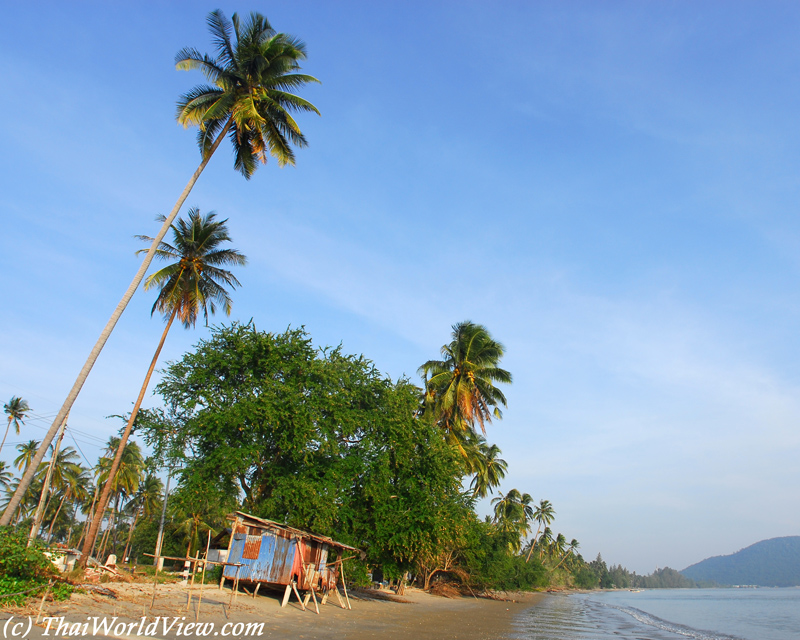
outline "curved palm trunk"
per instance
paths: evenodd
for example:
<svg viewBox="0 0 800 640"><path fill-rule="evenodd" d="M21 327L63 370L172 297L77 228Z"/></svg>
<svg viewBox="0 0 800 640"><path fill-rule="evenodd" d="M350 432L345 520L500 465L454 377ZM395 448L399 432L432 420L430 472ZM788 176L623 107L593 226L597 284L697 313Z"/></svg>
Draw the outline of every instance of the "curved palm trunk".
<svg viewBox="0 0 800 640"><path fill-rule="evenodd" d="M115 309L88 357L65 401L54 420L35 455L31 465L21 479L18 487L0 518L0 527L9 524L34 476L35 471L42 460L60 425L71 408L105 344L119 319L142 280L154 257L157 248L186 200L194 185L223 139L227 134L232 124L230 118L214 142L209 151L193 174L155 238L133 280Z"/></svg>
<svg viewBox="0 0 800 640"><path fill-rule="evenodd" d="M47 534L47 545L52 541L53 532L55 524L65 502L68 498L71 492L67 491L62 498L59 504L59 506L53 518Z"/></svg>
<svg viewBox="0 0 800 640"><path fill-rule="evenodd" d="M93 546L102 520L102 516L109 501L114 478L119 468L123 453L155 367L166 338L177 312L177 306L171 316L165 328L146 375L141 389L131 413L128 422L122 435L104 487L90 528L85 539L80 560L80 567L85 568L90 553Z"/></svg>
<svg viewBox="0 0 800 640"><path fill-rule="evenodd" d="M86 519L82 528L81 534L77 543L75 547L80 547L82 542L85 538L86 532L87 534L89 524L93 521L94 517L96 501L99 493L99 484L95 486L94 494L91 505Z"/></svg>
<svg viewBox="0 0 800 640"><path fill-rule="evenodd" d="M116 514L112 507L112 509L107 519L107 527L101 540L99 551L96 555L102 565L108 539L113 527L116 526ZM88 555L93 555L94 549L92 549Z"/></svg>
<svg viewBox="0 0 800 640"><path fill-rule="evenodd" d="M73 532L73 530L77 517L77 513L79 506L79 501L76 499L73 513L71 517L66 544L66 548L70 548L70 544Z"/></svg>
<svg viewBox="0 0 800 640"><path fill-rule="evenodd" d="M141 509L137 508L135 512L134 518L132 523L130 527L124 551L122 555L122 563L124 563L128 554L132 537Z"/></svg>
<svg viewBox="0 0 800 640"><path fill-rule="evenodd" d="M537 532L532 541L531 544L528 554L526 558L526 564L530 560L533 550L541 530L541 525L537 528Z"/></svg>
<svg viewBox="0 0 800 640"><path fill-rule="evenodd" d="M52 457L43 485L42 490L28 538L27 545L29 548L38 535L41 524L46 508L49 504L51 496L49 496L49 490L52 477L56 465L60 447L66 426L66 417L61 425L60 434L53 452Z"/></svg>
<svg viewBox="0 0 800 640"><path fill-rule="evenodd" d="M2 442L1 444L0 442L0 452L1 452L7 437L12 422L12 418L10 417L9 416L7 428L4 435Z"/></svg>
<svg viewBox="0 0 800 640"><path fill-rule="evenodd" d="M560 561L553 570L554 571L558 569L571 554L569 553L571 552L565 552Z"/></svg>

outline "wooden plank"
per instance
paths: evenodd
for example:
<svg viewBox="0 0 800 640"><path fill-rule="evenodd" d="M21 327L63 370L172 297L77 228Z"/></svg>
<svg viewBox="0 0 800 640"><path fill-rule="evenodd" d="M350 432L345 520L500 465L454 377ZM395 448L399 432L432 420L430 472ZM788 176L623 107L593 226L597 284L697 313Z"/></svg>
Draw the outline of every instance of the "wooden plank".
<svg viewBox="0 0 800 640"><path fill-rule="evenodd" d="M207 563L204 560L203 565L200 588L196 612L196 622L200 621L199 620L200 607L201 605L203 588ZM209 552L211 538L211 531L209 528L208 535L207 547L206 549L205 556L206 560Z"/></svg>
<svg viewBox="0 0 800 640"><path fill-rule="evenodd" d="M187 593L187 601L186 612L188 612L190 607L191 601L191 595L193 584L194 586L195 577L197 570L197 561L199 557L199 550L195 557L195 562L193 565L193 569L191 579Z"/></svg>
<svg viewBox="0 0 800 640"><path fill-rule="evenodd" d="M338 590L338 587L335 587L334 590L337 596L337 598L342 609L346 609L346 607L344 603Z"/></svg>
<svg viewBox="0 0 800 640"><path fill-rule="evenodd" d="M305 610L305 606L303 602L297 589L296 582L292 582L292 589L301 605L302 610Z"/></svg>
<svg viewBox="0 0 800 640"><path fill-rule="evenodd" d="M344 572L344 565L342 562L341 571L341 577L345 598L347 606L350 611L352 608L349 599L346 587L346 582Z"/></svg>

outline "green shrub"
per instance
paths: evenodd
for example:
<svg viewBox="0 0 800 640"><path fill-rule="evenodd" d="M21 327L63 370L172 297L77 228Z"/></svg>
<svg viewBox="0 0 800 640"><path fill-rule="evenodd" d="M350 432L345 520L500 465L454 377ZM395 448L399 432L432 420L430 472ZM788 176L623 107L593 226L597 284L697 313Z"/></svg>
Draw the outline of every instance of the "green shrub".
<svg viewBox="0 0 800 640"><path fill-rule="evenodd" d="M1 527L0 532L0 606L21 605L29 598L39 595L46 587L50 579L55 579L58 575L56 568L46 555L40 542L36 541L31 547L27 547L27 535L10 527ZM59 600L68 598L73 589L72 585L59 581L55 581L51 590L54 599Z"/></svg>
<svg viewBox="0 0 800 640"><path fill-rule="evenodd" d="M587 566L583 566L574 576L574 585L579 588L584 589L594 589L598 587L599 579L596 573L592 569Z"/></svg>

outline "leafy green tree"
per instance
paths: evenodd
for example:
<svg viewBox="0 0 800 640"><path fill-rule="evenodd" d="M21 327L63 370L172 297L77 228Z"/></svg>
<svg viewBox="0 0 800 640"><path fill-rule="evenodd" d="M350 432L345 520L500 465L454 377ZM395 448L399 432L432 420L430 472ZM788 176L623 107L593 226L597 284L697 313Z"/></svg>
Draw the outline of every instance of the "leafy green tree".
<svg viewBox="0 0 800 640"><path fill-rule="evenodd" d="M9 431L12 424L14 424L16 434L20 434L20 427L24 422L25 417L30 410L28 403L20 397L12 396L9 402L4 405L4 411L7 415L7 427L2 442L0 442L0 452L4 445Z"/></svg>
<svg viewBox="0 0 800 640"><path fill-rule="evenodd" d="M601 588L609 588L611 585L608 572L608 568L600 553L599 552L596 558L597 559L587 564L597 578L598 583Z"/></svg>
<svg viewBox="0 0 800 640"><path fill-rule="evenodd" d="M467 539L460 558L460 567L463 573L460 577L476 589L507 590L524 590L548 585L547 573L538 559L534 558L532 562L526 563L523 557L509 552L507 538L490 522L483 522L475 518L467 535Z"/></svg>
<svg viewBox="0 0 800 640"><path fill-rule="evenodd" d="M169 367L157 389L168 406L178 406L184 418L180 423L159 428L159 420L141 428L149 440L162 441L161 450L170 448L168 442L180 442L185 448L185 466L180 473L180 486L202 484L205 494L238 497L245 511L331 536L366 550L368 562L382 566L387 575L397 577L412 569L435 571L438 558L458 536L462 515L470 507L461 487L462 463L431 420L415 416L420 390L406 381L386 380L366 358L344 354L341 349L315 349L304 330L291 330L278 334L259 332L252 324L213 328L212 337Z"/></svg>
<svg viewBox="0 0 800 640"><path fill-rule="evenodd" d="M194 556L197 551L205 546L206 535L210 532L213 537L226 523L226 515L236 508L235 501L216 486L203 477L190 474L183 474L179 485L170 503L172 519L176 528L175 533L180 536L186 551L186 557Z"/></svg>
<svg viewBox="0 0 800 640"><path fill-rule="evenodd" d="M218 303L229 316L233 304L225 287L234 288L240 284L233 274L221 267L231 265L245 266L246 257L235 250L222 247L231 240L226 225L227 220L217 221L215 212L202 216L197 208L189 210L187 220L180 219L173 227L174 246L162 241L156 254L162 260L176 260L150 276L145 283L145 289L159 287L159 293L151 313L158 311L163 314L167 322L135 403L121 437L108 476L113 478L121 462L122 455L168 332L175 318L179 318L186 329L194 327L201 311L207 323L209 313L214 314ZM101 495L98 509L85 540L81 564L85 567L111 493L111 485L106 484Z"/></svg>
<svg viewBox="0 0 800 640"><path fill-rule="evenodd" d="M319 111L310 103L292 92L318 80L300 72L300 63L306 59L305 44L298 39L275 31L265 17L253 12L242 22L235 13L230 21L218 10L209 14L207 22L217 48L217 58L201 54L193 48L182 49L175 57L178 70L200 70L211 84L197 86L178 100L177 121L186 127L197 126L201 161L152 243L139 269L98 339L35 456L34 467L44 458L46 450L73 404L108 338L143 278L162 241L196 182L224 138L229 135L235 151L235 167L248 180L260 162L265 163L271 154L280 165L295 164L292 146L303 147L307 143L291 113ZM17 490L0 518L0 525L7 525L33 479L32 474L24 474Z"/></svg>

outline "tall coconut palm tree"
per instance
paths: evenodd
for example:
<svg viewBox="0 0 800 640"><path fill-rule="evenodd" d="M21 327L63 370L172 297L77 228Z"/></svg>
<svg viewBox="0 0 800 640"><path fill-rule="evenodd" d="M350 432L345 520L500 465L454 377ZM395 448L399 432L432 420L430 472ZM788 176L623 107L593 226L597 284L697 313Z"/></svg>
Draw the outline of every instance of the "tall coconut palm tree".
<svg viewBox="0 0 800 640"><path fill-rule="evenodd" d="M15 458L13 462L17 469L24 472L29 467L40 444L39 441L33 440L16 445L17 450L20 451L20 455Z"/></svg>
<svg viewBox="0 0 800 640"><path fill-rule="evenodd" d="M563 533L558 533L551 546L550 551L553 558L560 557L566 553L568 545L565 537Z"/></svg>
<svg viewBox="0 0 800 640"><path fill-rule="evenodd" d="M100 545L101 555L105 547L105 543L116 522L116 516L119 511L120 503L128 499L137 492L140 484L144 477L145 467L145 459L139 446L136 442L122 444L122 438L112 436L108 442L106 450L107 455L100 458L96 470L98 487L103 487L108 490L108 497L105 504L98 502L92 523L101 523L106 514L106 507L113 496L114 504L109 517L103 543ZM87 549L85 540L83 555L91 555L94 544L90 545ZM113 464L117 459L116 454L121 451L116 472L112 473Z"/></svg>
<svg viewBox="0 0 800 640"><path fill-rule="evenodd" d="M579 543L576 539L572 539L562 556L560 561L554 569L558 569L568 558L574 557L576 552L579 547Z"/></svg>
<svg viewBox="0 0 800 640"><path fill-rule="evenodd" d="M146 477L140 485L138 490L126 506L126 511L133 516L129 530L129 532L124 551L122 556L123 560L127 557L132 537L139 517L144 517L148 519L153 519L161 507L162 503L164 486L162 482L155 474L151 472Z"/></svg>
<svg viewBox="0 0 800 640"><path fill-rule="evenodd" d="M225 286L235 289L240 284L233 274L222 267L232 265L244 266L247 258L236 250L222 247L231 240L226 225L227 220L217 221L214 211L203 216L196 207L189 211L187 220L181 219L172 227L174 246L162 241L156 255L162 260L176 260L150 276L145 283L145 289L160 288L151 315L157 311L163 314L167 322L120 441L113 463L109 471L109 477L114 478L125 446L142 402L153 371L170 328L176 316L187 329L194 327L201 312L207 321L220 304L226 315L230 315L232 302ZM93 522L86 537L81 564L85 566L111 493L111 485L107 483L103 490ZM148 237L140 236L143 240L150 241Z"/></svg>
<svg viewBox="0 0 800 640"><path fill-rule="evenodd" d="M28 403L20 397L12 396L9 402L4 405L4 411L7 415L7 427L2 442L0 442L0 450L1 452L12 424L14 424L16 434L20 434L20 425L24 424L24 420L27 413L31 411Z"/></svg>
<svg viewBox="0 0 800 640"><path fill-rule="evenodd" d="M418 371L424 382L426 407L433 412L434 419L448 434L459 433L469 430L476 432L476 426L485 434L485 426L493 417L502 418L500 406L506 407L506 397L494 384L499 383L512 383L512 374L498 366L504 354L504 346L492 338L484 326L467 321L453 325L452 341L441 348L442 360L431 360L422 365Z"/></svg>
<svg viewBox="0 0 800 640"><path fill-rule="evenodd" d="M536 546L538 550L538 555L540 559L547 553L549 554L554 541L552 530L548 527L545 527L542 532L541 535L536 542Z"/></svg>
<svg viewBox="0 0 800 640"><path fill-rule="evenodd" d="M505 496L501 495L491 500L494 507L494 521L501 533L509 535L509 549L516 554L519 550L521 545L521 539L530 529L530 522L533 516L532 499L529 494L520 492L516 489L511 489Z"/></svg>
<svg viewBox="0 0 800 640"><path fill-rule="evenodd" d="M53 480L53 487L60 490L61 497L58 507L51 519L47 535L47 543L49 544L52 539L55 526L66 502L71 499L79 499L87 494L86 487L89 486L90 478L89 471L79 464L69 463L65 467L60 473L60 477L57 483L55 477Z"/></svg>
<svg viewBox="0 0 800 640"><path fill-rule="evenodd" d="M0 461L0 489L4 490L8 488L10 482L13 475L12 472L7 469L7 465L5 461Z"/></svg>
<svg viewBox="0 0 800 640"><path fill-rule="evenodd" d="M150 246L138 271L99 337L35 456L34 470L44 457L46 450L73 404L112 331L142 280L157 251L197 180L224 138L229 135L235 151L235 168L248 180L260 163L265 163L271 154L281 167L295 162L292 146L306 147L306 140L292 114L296 112L320 112L310 103L292 92L318 79L300 73L300 63L306 59L306 49L303 42L291 36L276 32L264 16L254 12L242 22L235 13L230 21L218 10L208 15L207 23L217 49L216 59L191 48L182 49L175 58L178 70L200 70L211 84L196 87L178 99L177 120L185 127L197 126L201 161ZM0 519L0 526L8 524L33 478L32 473L26 473Z"/></svg>
<svg viewBox="0 0 800 640"><path fill-rule="evenodd" d="M67 546L71 538L73 528L76 523L77 512L81 505L87 501L92 491L92 480L91 471L80 465L75 465L67 470L64 476L64 486L62 490L62 498L55 514L52 519L48 532L48 545L58 534L60 528L58 519L63 507L72 503L72 513L66 516Z"/></svg>
<svg viewBox="0 0 800 640"><path fill-rule="evenodd" d="M526 558L526 562L530 560L531 555L540 533L543 527L547 527L553 522L555 514L556 514L552 505L549 500L542 499L534 509L533 518L538 524L536 533L531 543L529 552Z"/></svg>

